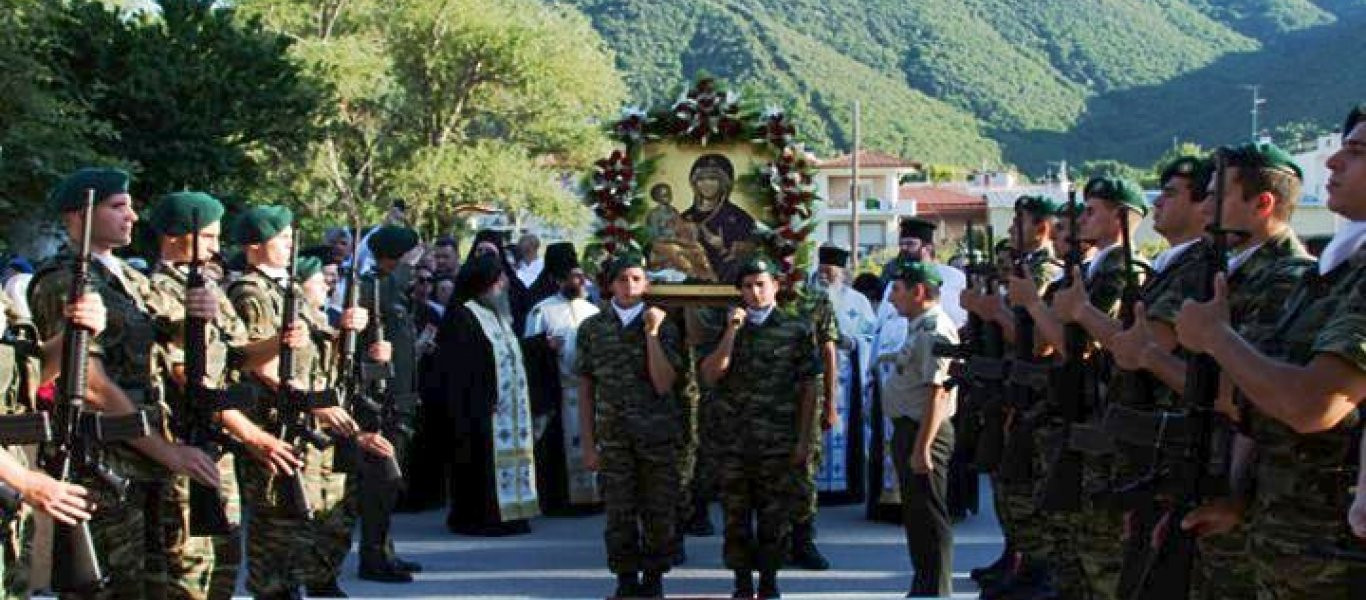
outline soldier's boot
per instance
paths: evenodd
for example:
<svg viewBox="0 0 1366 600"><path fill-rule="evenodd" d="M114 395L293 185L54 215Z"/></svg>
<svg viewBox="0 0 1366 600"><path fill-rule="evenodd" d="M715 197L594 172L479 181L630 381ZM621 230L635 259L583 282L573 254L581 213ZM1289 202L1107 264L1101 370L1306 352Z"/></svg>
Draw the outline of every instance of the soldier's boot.
<svg viewBox="0 0 1366 600"><path fill-rule="evenodd" d="M1007 559L997 568L997 564L982 570L978 575L976 581L981 589L994 588L1005 584L1017 576L1023 563L1023 556L1015 551L1006 555Z"/></svg>
<svg viewBox="0 0 1366 600"><path fill-rule="evenodd" d="M706 501L701 500L694 502L692 514L685 528L686 535L700 537L705 537L715 535L715 529L710 519L708 504Z"/></svg>
<svg viewBox="0 0 1366 600"><path fill-rule="evenodd" d="M792 546L788 562L803 569L810 570L826 570L830 568L829 562L821 553L814 542L815 534L814 526L810 523L796 524L793 529Z"/></svg>
<svg viewBox="0 0 1366 600"><path fill-rule="evenodd" d="M413 579L410 572L400 570L388 561L362 561L358 571L358 578L365 580L386 583L411 583Z"/></svg>
<svg viewBox="0 0 1366 600"><path fill-rule="evenodd" d="M760 573L760 580L757 598L762 599L776 599L781 598L781 594L778 588L776 571L764 571Z"/></svg>
<svg viewBox="0 0 1366 600"><path fill-rule="evenodd" d="M995 600L1043 600L1057 597L1057 592L1051 575L1045 564L1030 561L1021 566L1015 574L998 585L982 587L982 598L989 598Z"/></svg>
<svg viewBox="0 0 1366 600"><path fill-rule="evenodd" d="M618 599L639 597L640 588L639 575L635 572L628 573L617 573L617 585L613 597Z"/></svg>
<svg viewBox="0 0 1366 600"><path fill-rule="evenodd" d="M734 589L731 598L742 598L746 599L753 598L755 592L754 588L753 573L747 570L738 570L734 572Z"/></svg>
<svg viewBox="0 0 1366 600"><path fill-rule="evenodd" d="M340 587L336 580L323 583L313 583L305 585L305 592L307 597L312 598L345 598L350 597Z"/></svg>
<svg viewBox="0 0 1366 600"><path fill-rule="evenodd" d="M419 573L423 571L423 568L421 564L414 561L409 561L395 556L391 558L391 565L398 570L410 573Z"/></svg>
<svg viewBox="0 0 1366 600"><path fill-rule="evenodd" d="M662 578L662 573L650 571L646 571L643 575L638 591L638 596L642 598L664 598Z"/></svg>

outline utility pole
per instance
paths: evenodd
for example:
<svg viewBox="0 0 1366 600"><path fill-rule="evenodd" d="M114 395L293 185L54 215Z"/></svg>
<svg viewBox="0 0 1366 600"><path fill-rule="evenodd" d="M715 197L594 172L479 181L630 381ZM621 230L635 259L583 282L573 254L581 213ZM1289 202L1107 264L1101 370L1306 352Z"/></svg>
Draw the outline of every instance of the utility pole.
<svg viewBox="0 0 1366 600"><path fill-rule="evenodd" d="M1240 87L1251 90L1252 96L1251 121L1251 140L1255 142L1258 138L1259 132L1258 122L1260 106L1266 103L1266 99L1259 96L1260 84L1245 84Z"/></svg>
<svg viewBox="0 0 1366 600"><path fill-rule="evenodd" d="M851 163L850 203L851 207L851 247L852 267L856 272L858 267L860 258L859 237L859 205L861 200L858 196L859 184L860 117L860 102L855 100L853 106L853 113Z"/></svg>

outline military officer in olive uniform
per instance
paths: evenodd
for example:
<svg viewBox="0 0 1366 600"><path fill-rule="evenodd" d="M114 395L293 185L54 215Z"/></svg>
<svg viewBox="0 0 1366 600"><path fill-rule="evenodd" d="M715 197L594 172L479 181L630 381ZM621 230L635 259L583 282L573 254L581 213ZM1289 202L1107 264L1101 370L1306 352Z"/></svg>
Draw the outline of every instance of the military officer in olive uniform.
<svg viewBox="0 0 1366 600"><path fill-rule="evenodd" d="M726 517L724 550L726 566L735 572L735 597L748 597L754 594L753 571L760 572L759 595L769 598L778 597L777 574L790 541L791 516L790 507L796 484L808 465L815 417L816 384L823 368L810 321L777 305L778 284L774 262L757 258L741 266L735 283L740 289L745 306L733 308L714 351L703 360L700 371L705 382L716 387L712 400L721 408L721 497Z"/></svg>
<svg viewBox="0 0 1366 600"><path fill-rule="evenodd" d="M630 255L614 258L605 271L612 290L610 308L587 319L578 327L576 369L580 377L580 424L585 467L598 471L607 515L605 534L609 567L618 577L617 597L663 597L662 574L669 570L674 552L677 500L680 489L677 451L682 432L682 399L675 392L675 382L686 367L679 332L662 309L646 305L643 298L649 287L642 256Z"/></svg>
<svg viewBox="0 0 1366 600"><path fill-rule="evenodd" d="M134 222L138 220L128 191L129 175L117 169L83 168L64 179L49 197L72 240L80 239L86 195L91 191L96 202L90 226L90 283L108 311L108 327L92 339L87 401L91 407L118 415L140 409L151 410L157 431L152 435L105 448L106 464L132 482L122 500L90 474L78 474L78 481L90 487L99 509L90 521L96 549L111 580L102 590L85 594L69 593L63 597L159 598L167 593L169 563L181 559L167 555L161 523L154 517L159 509L161 492L170 472L194 478L207 486L218 487L218 470L214 461L198 449L170 442L161 407L153 405L152 388L163 377L151 357L157 336L171 334L167 316L173 314L176 301L157 291L147 278L112 253L114 249L131 243ZM44 338L58 334L64 325L66 294L73 276L76 257L68 250L47 261L30 283L29 300L35 324ZM197 315L212 320L210 310Z"/></svg>

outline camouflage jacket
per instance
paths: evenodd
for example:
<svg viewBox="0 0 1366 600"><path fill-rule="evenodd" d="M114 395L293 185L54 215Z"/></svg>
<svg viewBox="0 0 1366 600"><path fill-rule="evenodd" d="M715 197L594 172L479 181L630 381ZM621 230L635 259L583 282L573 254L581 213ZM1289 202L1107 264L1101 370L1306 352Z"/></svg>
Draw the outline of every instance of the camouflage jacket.
<svg viewBox="0 0 1366 600"><path fill-rule="evenodd" d="M226 292L217 286L206 269L205 276L209 281L208 288L214 291L218 301L218 316L213 323L208 324L205 335L207 350L205 386L211 389L225 389L235 377L234 370L240 366L240 356L235 352L247 343L246 326L238 315ZM183 299L186 291L187 274L180 269L160 261L151 275L151 285L168 299L166 321L172 336L158 345L169 365L184 364L186 350L183 346L186 317Z"/></svg>
<svg viewBox="0 0 1366 600"><path fill-rule="evenodd" d="M1277 520L1293 516L1283 529L1270 533L1275 537L1324 540L1341 532L1348 488L1356 481L1357 458L1351 450L1360 434L1361 418L1355 410L1329 430L1303 435L1254 407L1250 410L1248 428L1258 444L1257 473L1258 488L1254 511L1275 511ZM1366 249L1362 249L1325 276L1312 269L1304 274L1295 290L1289 295L1272 333L1263 339L1260 348L1270 356L1297 365L1306 365L1321 352L1334 355L1366 373ZM1262 520L1263 525L1275 528L1275 523Z"/></svg>
<svg viewBox="0 0 1366 600"><path fill-rule="evenodd" d="M41 357L36 331L29 322L17 320L8 297L0 292L0 311L6 312L5 325L0 331L0 414L21 414L33 411L33 401L41 371Z"/></svg>
<svg viewBox="0 0 1366 600"><path fill-rule="evenodd" d="M1287 227L1283 232L1267 240L1229 275L1229 300L1231 321L1243 337L1254 344L1259 344L1266 340L1274 331L1286 298L1292 293L1307 270L1315 267L1315 261L1292 231Z"/></svg>
<svg viewBox="0 0 1366 600"><path fill-rule="evenodd" d="M172 335L167 317L173 313L174 300L156 290L148 278L121 259L115 258L121 268L121 277L116 275L99 260L92 259L90 265L90 285L94 292L99 294L106 309L106 327L99 335L91 338L90 355L99 357L105 373L125 391L136 406L155 409L163 413L159 420L164 431L166 408L152 392L162 379L162 366L151 360L156 343ZM43 263L29 286L29 304L41 339L48 339L62 331L65 323L64 309L75 266L74 254L64 252ZM122 443L109 447L107 464L118 473L139 480L160 479L166 474L163 468Z"/></svg>
<svg viewBox="0 0 1366 600"><path fill-rule="evenodd" d="M829 343L839 343L840 334L833 304L826 293L808 288L793 301L789 310L793 311L811 323L815 343L819 346Z"/></svg>
<svg viewBox="0 0 1366 600"><path fill-rule="evenodd" d="M1160 272L1145 280L1138 294L1147 309L1148 319L1173 324L1183 302L1188 298L1195 297L1203 288L1209 262L1215 259L1213 246L1207 240L1201 239L1188 247ZM1116 369L1111 382L1112 393L1109 399L1135 408L1172 410L1177 409L1182 402L1182 390L1173 390L1147 372L1135 372ZM1188 354L1178 349L1177 354L1184 357Z"/></svg>
<svg viewBox="0 0 1366 600"><path fill-rule="evenodd" d="M245 326L248 341L254 342L276 336L283 321L285 295L282 281L278 283L259 269L251 269L234 282L228 289L228 296ZM317 372L323 367L317 343L294 349L291 386L298 389L310 389L315 381L326 380L326 374ZM327 322L319 311L308 309L301 286L293 283L298 302L299 318L309 325L315 333Z"/></svg>
<svg viewBox="0 0 1366 600"><path fill-rule="evenodd" d="M815 379L823 370L811 321L775 308L761 325L747 324L737 332L730 367L717 384L714 396L719 408L723 451L749 455L772 455L790 453L798 441L800 394L804 385L816 385Z"/></svg>
<svg viewBox="0 0 1366 600"><path fill-rule="evenodd" d="M598 442L607 446L637 442L672 442L682 435L682 401L674 393L656 394L648 373L646 339L643 314L624 326L614 309L610 307L582 322L577 333L577 353L574 372L594 383L595 431ZM659 339L667 360L681 378L688 369L678 328L667 320L660 326Z"/></svg>

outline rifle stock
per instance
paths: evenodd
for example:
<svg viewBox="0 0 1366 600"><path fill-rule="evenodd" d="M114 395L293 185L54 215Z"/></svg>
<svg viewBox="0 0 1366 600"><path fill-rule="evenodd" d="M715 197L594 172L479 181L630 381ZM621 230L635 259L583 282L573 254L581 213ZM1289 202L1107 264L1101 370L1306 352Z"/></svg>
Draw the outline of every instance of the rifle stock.
<svg viewBox="0 0 1366 600"><path fill-rule="evenodd" d="M294 364L294 351L282 338L278 358L278 377L277 410L280 421L278 432L279 439L291 444L297 454L303 454L302 444L310 443L311 430L307 425L306 393L295 393L289 384L293 380ZM296 470L293 474L282 478L282 486L278 491L282 494L284 507L292 516L303 519L311 519L313 511L301 472ZM298 316L298 296L296 288L298 253L298 242L292 242L290 261L284 292L281 329L282 334L295 326Z"/></svg>
<svg viewBox="0 0 1366 600"><path fill-rule="evenodd" d="M1005 440L1005 409L999 380L989 383L983 390L982 412L981 416L983 427L975 452L975 463L980 471L995 471L999 466L1004 452ZM987 360L1002 361L1004 357L1004 341L1002 329L998 323L983 322L981 342L981 357ZM994 232L991 225L986 225L987 254L988 258L984 286L986 290L995 293L999 277L995 268L994 255Z"/></svg>
<svg viewBox="0 0 1366 600"><path fill-rule="evenodd" d="M207 376L207 320L187 314L185 334L185 368L186 382L183 405L178 416L182 437L188 444L199 448L215 460L223 454L222 444L226 439L213 420L213 403L210 399L215 391L207 388L204 383ZM226 535L234 530L227 513L227 505L217 490L191 478L189 484L189 531L192 536ZM192 224L191 256L186 279L186 291L206 289L207 284L202 271L203 265L200 250L200 223L198 209L191 213Z"/></svg>
<svg viewBox="0 0 1366 600"><path fill-rule="evenodd" d="M1052 404L1060 411L1063 424L1062 435L1044 482L1038 504L1042 510L1050 512L1072 513L1082 510L1082 478L1083 466L1081 453L1071 448L1073 425L1085 422L1085 399L1086 395L1084 355L1087 341L1085 329L1076 323L1067 323L1064 327L1065 360L1055 373L1055 385L1051 385ZM1073 271L1082 265L1081 243L1077 217L1076 188L1070 187L1068 197L1068 249L1064 264L1065 271L1061 285L1070 285Z"/></svg>

